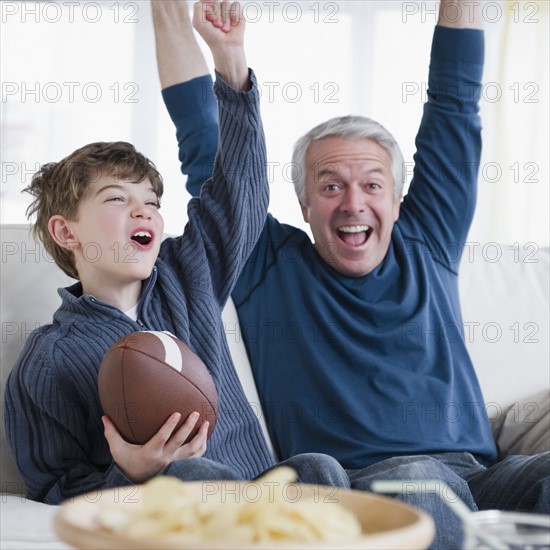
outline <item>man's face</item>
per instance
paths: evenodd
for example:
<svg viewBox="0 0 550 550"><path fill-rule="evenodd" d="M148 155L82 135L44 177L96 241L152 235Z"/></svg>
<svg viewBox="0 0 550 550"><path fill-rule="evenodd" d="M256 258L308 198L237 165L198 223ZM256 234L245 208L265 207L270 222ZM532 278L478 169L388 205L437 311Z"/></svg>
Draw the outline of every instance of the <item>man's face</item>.
<svg viewBox="0 0 550 550"><path fill-rule="evenodd" d="M140 282L149 277L159 252L164 225L163 220L158 209L158 199L150 182L146 180L140 183L133 183L116 179L112 176L105 176L91 183L79 205L76 220L67 222L73 235L76 266L84 287L120 288ZM94 288L86 291L93 293Z"/></svg>
<svg viewBox="0 0 550 550"><path fill-rule="evenodd" d="M390 158L386 151L372 140L364 139L355 140L338 137L328 137L314 142L309 146L306 156L306 204L301 205L304 220L310 224L317 251L326 262L342 274L353 277L358 277L368 274L380 264L388 249L393 226L399 215L400 199L394 200L394 188Z"/></svg>

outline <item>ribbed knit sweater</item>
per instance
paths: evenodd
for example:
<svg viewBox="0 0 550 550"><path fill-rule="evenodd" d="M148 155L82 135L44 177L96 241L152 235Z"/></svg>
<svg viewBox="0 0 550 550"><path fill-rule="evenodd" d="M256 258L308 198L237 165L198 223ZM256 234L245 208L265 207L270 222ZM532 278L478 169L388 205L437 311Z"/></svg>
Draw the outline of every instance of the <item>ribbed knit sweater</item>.
<svg viewBox="0 0 550 550"><path fill-rule="evenodd" d="M116 308L83 294L80 283L59 291L62 302L51 323L38 329L31 334L7 382L5 401L5 421L7 437L20 472L26 484L29 498L50 503L58 503L74 495L130 483L113 461L103 433L102 414L97 388L98 368L107 349L119 338L134 331L147 330L169 331L188 344L201 358L211 371L219 395L219 418L205 456L233 468L239 478L250 479L274 464L257 419L247 402L232 363L221 320L221 313L236 280L264 224L268 201L268 188L263 130L259 114L257 85L252 73L253 88L249 93L237 93L218 77L215 89L219 104L220 144L212 177L203 186L200 198L190 200L188 207L188 222L182 236L165 240L150 277L144 283L136 322ZM193 151L195 165L201 166L201 151ZM181 115L193 115L181 104Z"/></svg>
<svg viewBox="0 0 550 550"><path fill-rule="evenodd" d="M448 452L469 452L487 464L497 457L481 390L465 343L468 328L462 319L458 288L458 273L461 255L475 209L477 176L481 150L481 126L478 114L484 54L484 32L470 29L460 30L436 26L432 46L427 100L417 138L413 179L402 204L386 256L373 271L362 277L348 277L336 271L320 256L307 234L270 216L232 294L276 455L283 459L304 452L322 452L337 458L345 468L359 469L390 457ZM183 172L193 171L185 144L192 143L194 148L215 147L216 135L195 134L192 126L173 116L174 106L187 100L186 84L165 89L164 100L176 124ZM212 120L205 128L215 128L215 108L202 103L196 107ZM192 194L199 193L189 180L188 188Z"/></svg>

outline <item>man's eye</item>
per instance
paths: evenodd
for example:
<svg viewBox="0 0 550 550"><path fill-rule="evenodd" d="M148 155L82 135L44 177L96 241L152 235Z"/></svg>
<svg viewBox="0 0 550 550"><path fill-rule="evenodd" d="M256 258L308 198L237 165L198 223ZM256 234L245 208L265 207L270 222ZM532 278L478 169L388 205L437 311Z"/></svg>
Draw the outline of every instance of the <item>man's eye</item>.
<svg viewBox="0 0 550 550"><path fill-rule="evenodd" d="M158 209L160 209L160 202L156 201L151 201L147 203L147 205L152 206Z"/></svg>
<svg viewBox="0 0 550 550"><path fill-rule="evenodd" d="M325 185L324 190L329 192L336 191L338 188L339 187L335 184L327 184L329 185Z"/></svg>
<svg viewBox="0 0 550 550"><path fill-rule="evenodd" d="M118 197L112 197L107 199L108 203L109 201L116 202L118 201L123 202L124 200L124 198L122 197L116 196Z"/></svg>

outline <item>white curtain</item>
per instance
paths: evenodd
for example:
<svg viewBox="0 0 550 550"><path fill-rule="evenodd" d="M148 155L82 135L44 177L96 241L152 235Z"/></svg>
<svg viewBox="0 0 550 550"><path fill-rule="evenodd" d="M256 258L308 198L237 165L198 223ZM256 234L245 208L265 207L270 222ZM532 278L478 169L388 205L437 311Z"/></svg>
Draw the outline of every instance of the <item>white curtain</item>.
<svg viewBox="0 0 550 550"><path fill-rule="evenodd" d="M470 237L477 241L519 244L533 243L537 246L549 246L549 148L549 103L549 3L545 0L516 2L508 0L503 4L504 22L487 26L487 50L482 109L484 132L484 148L479 183L479 196L477 213Z"/></svg>

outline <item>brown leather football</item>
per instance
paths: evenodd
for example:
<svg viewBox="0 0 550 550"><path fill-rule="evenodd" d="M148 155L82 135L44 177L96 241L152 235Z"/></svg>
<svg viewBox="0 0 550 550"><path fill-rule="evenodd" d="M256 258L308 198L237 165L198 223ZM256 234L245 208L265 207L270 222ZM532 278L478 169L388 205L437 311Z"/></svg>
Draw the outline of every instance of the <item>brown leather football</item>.
<svg viewBox="0 0 550 550"><path fill-rule="evenodd" d="M208 438L213 433L218 414L217 393L212 377L202 360L183 342L169 333L163 332L144 331L129 334L113 344L103 358L98 375L98 387L100 400L105 414L110 417L124 439L131 443L144 444L155 435L173 412L181 412L180 426L192 411L198 411L200 417L188 439L194 437L203 421L209 420Z"/></svg>

